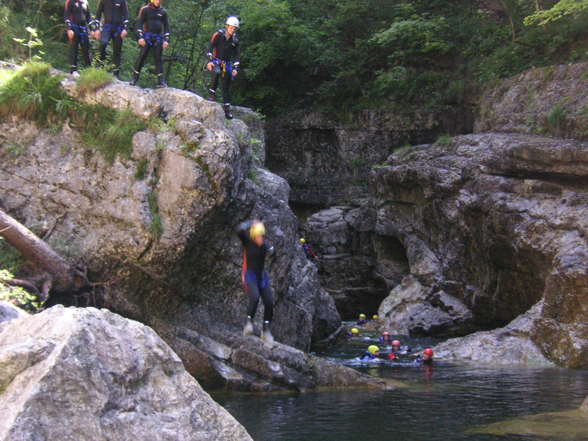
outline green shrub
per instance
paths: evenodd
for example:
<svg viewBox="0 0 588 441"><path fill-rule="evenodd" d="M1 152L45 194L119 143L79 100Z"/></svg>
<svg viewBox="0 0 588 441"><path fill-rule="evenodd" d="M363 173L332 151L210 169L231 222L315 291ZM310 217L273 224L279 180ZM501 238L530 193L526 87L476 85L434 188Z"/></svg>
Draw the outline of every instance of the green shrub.
<svg viewBox="0 0 588 441"><path fill-rule="evenodd" d="M31 120L40 126L45 127L51 124L64 121L70 108L75 104L73 99L69 97L59 84L63 77L59 75L51 75L49 64L37 62L30 62L24 65L0 86L0 117L6 117L11 115Z"/></svg>
<svg viewBox="0 0 588 441"><path fill-rule="evenodd" d="M114 77L108 72L102 69L92 67L81 70L80 76L77 80L77 87L80 94L84 95L92 93L105 86L111 83Z"/></svg>
<svg viewBox="0 0 588 441"><path fill-rule="evenodd" d="M558 134L565 129L568 113L567 109L559 104L552 108L547 117L547 126L548 132L554 134Z"/></svg>
<svg viewBox="0 0 588 441"><path fill-rule="evenodd" d="M147 172L148 165L149 163L147 159L144 158L138 161L136 170L135 174L135 178L138 180L144 180L146 176Z"/></svg>
<svg viewBox="0 0 588 441"><path fill-rule="evenodd" d="M151 217L150 230L154 238L158 240L162 236L163 232L163 227L161 217L159 212L158 199L157 192L153 191L148 194L148 201Z"/></svg>
<svg viewBox="0 0 588 441"><path fill-rule="evenodd" d="M19 287L12 287L1 282L4 280L9 280L14 278L13 274L9 271L0 269L0 300L9 302L30 312L37 312L42 306L42 304L37 297L29 293L25 290Z"/></svg>
<svg viewBox="0 0 588 441"><path fill-rule="evenodd" d="M23 263L23 259L20 253L14 248L10 245L0 236L0 269L4 269L13 273L17 273L20 269Z"/></svg>
<svg viewBox="0 0 588 441"><path fill-rule="evenodd" d="M453 141L453 137L452 137L448 135L442 135L436 140L435 144L443 146L448 146L452 145Z"/></svg>

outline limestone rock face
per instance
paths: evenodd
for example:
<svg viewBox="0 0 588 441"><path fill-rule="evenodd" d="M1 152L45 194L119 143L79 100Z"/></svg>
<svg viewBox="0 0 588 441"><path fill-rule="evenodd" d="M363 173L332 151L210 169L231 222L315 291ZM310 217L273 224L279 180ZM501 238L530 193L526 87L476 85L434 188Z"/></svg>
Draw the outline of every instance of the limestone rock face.
<svg viewBox="0 0 588 441"><path fill-rule="evenodd" d="M453 335L458 334L465 334L471 327L472 313L464 304L457 299L448 295L442 291L436 291L430 287L423 286L414 276L407 276L402 281L381 304L378 311L381 323L379 327L394 334L431 335L441 336L445 334Z"/></svg>
<svg viewBox="0 0 588 441"><path fill-rule="evenodd" d="M481 328L503 326L527 311L540 300L544 301L541 313L530 333L531 339L551 361L570 367L588 367L588 244L586 233L588 229L588 145L584 143L529 135L485 133L457 137L448 145L421 146L391 155L387 165L374 168L372 174L372 190L377 211L376 234L395 236L405 247L411 274L424 286L430 286L457 299L473 313L473 324Z"/></svg>
<svg viewBox="0 0 588 441"><path fill-rule="evenodd" d="M40 129L27 122L7 119L0 122L0 202L3 208L49 242L60 253L73 262L84 260L93 281L104 282L91 297L53 299L68 304L102 306L147 324L162 322L175 326L219 325L238 333L244 324L247 301L241 286L242 247L234 232L236 225L245 219L258 218L266 223L268 235L277 252L267 265L275 295L276 311L273 332L279 341L305 350L339 330L340 320L332 299L320 286L316 268L309 263L297 245L299 222L288 206L289 187L286 181L262 168L263 156L262 122L255 113L242 109L236 114L244 116L249 124L239 120L226 121L221 107L189 92L172 89L145 90L116 81L94 93L79 97L73 80L68 76L63 82L64 89L79 99L120 109L129 107L149 122L149 128L134 135L131 157L119 156L111 165L98 152L83 143L78 132L67 124L60 131Z"/></svg>
<svg viewBox="0 0 588 441"><path fill-rule="evenodd" d="M0 441L26 441L30 440L123 441L139 439L147 441L191 441L195 440L218 441L251 440L245 429L226 411L216 403L184 369L182 362L164 341L151 329L137 322L123 318L106 310L69 308L57 306L36 315L0 324Z"/></svg>
<svg viewBox="0 0 588 441"><path fill-rule="evenodd" d="M28 316L29 314L23 310L6 301L0 301L0 323L9 321Z"/></svg>
<svg viewBox="0 0 588 441"><path fill-rule="evenodd" d="M543 306L542 302L539 303L505 327L491 331L476 332L465 337L452 339L435 347L435 357L448 361L462 361L478 363L489 366L504 365L547 366L554 365L543 354L540 348L531 339L535 324L540 319Z"/></svg>
<svg viewBox="0 0 588 441"><path fill-rule="evenodd" d="M406 145L433 141L442 133L463 133L470 123L462 111L450 111L443 114L420 112L405 114L386 112L365 111L354 116L351 121L341 122L320 113L295 113L272 119L267 122L267 166L273 172L287 179L292 187L292 203L324 207L344 204L353 199L365 197L369 172L372 165L383 162L394 148Z"/></svg>
<svg viewBox="0 0 588 441"><path fill-rule="evenodd" d="M334 299L338 310L345 319L355 319L359 313L374 314L391 288L397 284L408 271L408 267L401 245L395 250L391 244L387 247L382 246L386 239L373 234L374 211L366 204L358 207L337 206L322 210L309 217L304 225L304 234L309 244L320 256L320 260L316 261L322 285Z"/></svg>
<svg viewBox="0 0 588 441"><path fill-rule="evenodd" d="M487 91L481 101L480 114L475 124L476 132L494 131L549 135L582 140L588 140L586 104L588 97L588 62L566 65L552 66L529 70L502 82L496 87Z"/></svg>

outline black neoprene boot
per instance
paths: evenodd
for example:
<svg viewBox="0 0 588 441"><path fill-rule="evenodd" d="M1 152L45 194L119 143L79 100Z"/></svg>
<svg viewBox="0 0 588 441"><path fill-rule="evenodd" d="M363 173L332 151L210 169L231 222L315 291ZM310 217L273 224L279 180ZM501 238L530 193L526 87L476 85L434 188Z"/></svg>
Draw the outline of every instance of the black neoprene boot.
<svg viewBox="0 0 588 441"><path fill-rule="evenodd" d="M233 115L231 111L231 107L230 104L226 104L222 107L224 107L224 110L226 119L231 120L233 119Z"/></svg>

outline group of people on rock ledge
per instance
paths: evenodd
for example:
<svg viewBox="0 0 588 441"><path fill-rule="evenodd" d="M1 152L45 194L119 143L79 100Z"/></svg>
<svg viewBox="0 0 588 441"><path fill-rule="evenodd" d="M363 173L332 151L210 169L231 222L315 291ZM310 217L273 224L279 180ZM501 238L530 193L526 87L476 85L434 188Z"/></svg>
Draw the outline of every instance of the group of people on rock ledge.
<svg viewBox="0 0 588 441"><path fill-rule="evenodd" d="M66 0L65 4L64 17L70 49L70 73L78 76L78 60L80 51L84 62L88 67L91 63L90 48L90 37L99 41L99 53L96 60L99 65L105 65L107 47L112 42L112 61L114 75L119 79L122 56L123 41L129 34L129 13L127 0L100 0L97 9L95 17L92 17L87 0ZM209 90L209 99L216 102L216 92L220 82L222 83L225 117L232 120L231 105L231 82L238 76L240 65L240 46L237 33L240 23L237 17L232 16L227 18L225 26L214 33L208 46L206 69L213 74ZM148 0L147 4L140 9L136 22L136 33L137 43L141 49L135 64L130 85L138 84L141 71L150 52L153 52L156 72L159 87L166 87L163 65L163 51L168 48L171 36L169 15L162 5L162 0Z"/></svg>

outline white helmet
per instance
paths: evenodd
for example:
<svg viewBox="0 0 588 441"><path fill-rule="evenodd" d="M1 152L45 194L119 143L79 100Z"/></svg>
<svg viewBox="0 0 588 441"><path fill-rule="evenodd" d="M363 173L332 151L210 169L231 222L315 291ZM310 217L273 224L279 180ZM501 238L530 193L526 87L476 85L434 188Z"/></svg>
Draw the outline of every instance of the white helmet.
<svg viewBox="0 0 588 441"><path fill-rule="evenodd" d="M226 25L238 27L240 26L240 23L238 18L234 16L229 16L226 21Z"/></svg>

